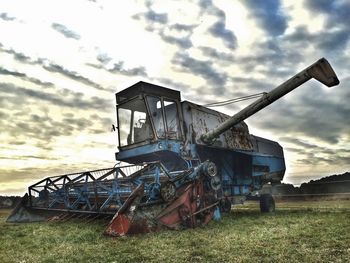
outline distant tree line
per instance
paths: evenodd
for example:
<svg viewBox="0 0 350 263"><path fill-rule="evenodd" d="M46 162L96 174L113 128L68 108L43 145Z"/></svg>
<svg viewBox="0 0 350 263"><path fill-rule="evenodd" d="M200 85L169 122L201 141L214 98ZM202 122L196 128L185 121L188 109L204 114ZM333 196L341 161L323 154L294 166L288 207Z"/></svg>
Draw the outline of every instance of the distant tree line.
<svg viewBox="0 0 350 263"><path fill-rule="evenodd" d="M14 208L15 205L20 201L21 197L17 196L0 196L0 208Z"/></svg>
<svg viewBox="0 0 350 263"><path fill-rule="evenodd" d="M342 174L329 176L316 180L311 180L310 182L301 184L300 187L295 187L291 184L285 184L275 185L272 189L272 193L275 195L287 196L290 195L298 195L302 196L313 195L318 196L323 195L327 196L334 194L334 195L343 194L345 196L350 193L350 173L348 172Z"/></svg>

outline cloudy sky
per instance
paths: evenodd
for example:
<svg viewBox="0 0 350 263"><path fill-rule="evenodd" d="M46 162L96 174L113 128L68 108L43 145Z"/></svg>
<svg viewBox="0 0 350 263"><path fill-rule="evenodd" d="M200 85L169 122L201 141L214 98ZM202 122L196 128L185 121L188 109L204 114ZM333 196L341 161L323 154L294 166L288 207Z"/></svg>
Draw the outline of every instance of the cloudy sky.
<svg viewBox="0 0 350 263"><path fill-rule="evenodd" d="M0 194L22 194L28 185L45 176L90 169L113 167L117 140L116 134L111 131L111 126L115 121L115 93L141 80L181 90L183 99L203 104L270 90L321 57L326 57L333 66L341 82L339 86L329 89L312 80L274 104L247 120L251 133L279 141L285 149L287 171L284 181L296 184L326 175L350 171L350 86L350 0L306 0L302 1L286 0L255 1L251 0L139 1L78 1L28 1L2 0L0 6ZM230 105L217 109L231 115L248 103Z"/></svg>

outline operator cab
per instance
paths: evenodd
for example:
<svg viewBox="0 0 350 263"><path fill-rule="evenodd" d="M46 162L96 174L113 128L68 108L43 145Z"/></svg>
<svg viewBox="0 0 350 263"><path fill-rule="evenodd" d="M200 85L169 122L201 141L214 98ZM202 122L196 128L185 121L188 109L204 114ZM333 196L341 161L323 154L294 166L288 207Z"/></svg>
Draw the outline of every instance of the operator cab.
<svg viewBox="0 0 350 263"><path fill-rule="evenodd" d="M117 108L118 131L119 145L119 150L128 149L155 142L161 140L182 140L183 137L180 119L182 119L180 104L181 97L179 91L169 89L141 81L116 94Z"/></svg>

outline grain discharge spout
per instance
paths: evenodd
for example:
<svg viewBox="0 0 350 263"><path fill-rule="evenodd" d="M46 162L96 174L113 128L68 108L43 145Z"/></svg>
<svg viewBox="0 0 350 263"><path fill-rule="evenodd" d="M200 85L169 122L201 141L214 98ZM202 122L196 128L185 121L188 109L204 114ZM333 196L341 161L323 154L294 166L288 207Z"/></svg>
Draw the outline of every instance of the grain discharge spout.
<svg viewBox="0 0 350 263"><path fill-rule="evenodd" d="M219 135L228 130L232 127L251 116L272 103L298 87L312 78L316 79L325 85L331 87L339 84L339 81L334 71L329 63L325 58L322 58L316 62L291 78L268 93L264 94L261 98L257 100L218 126L214 129L202 135L201 138L202 141L207 144L211 144Z"/></svg>

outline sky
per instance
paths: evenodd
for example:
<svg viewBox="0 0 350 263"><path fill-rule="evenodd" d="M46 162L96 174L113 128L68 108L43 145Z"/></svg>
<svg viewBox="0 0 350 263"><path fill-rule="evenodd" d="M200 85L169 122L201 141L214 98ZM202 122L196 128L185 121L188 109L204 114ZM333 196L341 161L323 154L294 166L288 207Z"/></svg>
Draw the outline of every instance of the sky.
<svg viewBox="0 0 350 263"><path fill-rule="evenodd" d="M323 56L331 63L341 82L339 86L328 88L312 80L255 115L246 121L252 134L278 141L284 148L287 169L284 182L298 184L327 175L343 173L350 170L350 89L348 85L350 78L350 0L305 0L301 1L285 0L270 0L262 1L244 0L146 1L82 0L68 1L1 0L0 8L0 194L23 194L28 186L44 177L89 169L111 168L115 163L114 154L117 150L117 134L111 131L111 126L116 123L114 94L141 80L179 90L183 99L203 104L269 91ZM214 109L232 115L251 102L243 102Z"/></svg>

